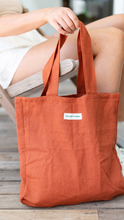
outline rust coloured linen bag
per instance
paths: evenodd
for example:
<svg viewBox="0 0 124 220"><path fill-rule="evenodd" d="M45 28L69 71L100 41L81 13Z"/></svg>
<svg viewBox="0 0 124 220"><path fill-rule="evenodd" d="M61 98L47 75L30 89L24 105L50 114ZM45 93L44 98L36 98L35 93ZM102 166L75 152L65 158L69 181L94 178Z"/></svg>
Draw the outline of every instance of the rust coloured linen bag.
<svg viewBox="0 0 124 220"><path fill-rule="evenodd" d="M124 179L120 162L117 156L115 147L117 136L117 121L119 97L120 93L97 93L96 78L92 53L91 40L89 35L83 23L80 21L80 29L77 41L78 50L79 66L77 85L77 95L58 96L59 72L60 49L68 36L60 35L55 51L50 58L43 70L43 81L45 86L40 97L31 98L27 97L16 97L15 102L18 144L20 161L20 174L21 178L20 201L26 205L36 207L50 207L58 205L70 205L93 201L104 200L110 200L115 196L120 195L124 195Z"/></svg>

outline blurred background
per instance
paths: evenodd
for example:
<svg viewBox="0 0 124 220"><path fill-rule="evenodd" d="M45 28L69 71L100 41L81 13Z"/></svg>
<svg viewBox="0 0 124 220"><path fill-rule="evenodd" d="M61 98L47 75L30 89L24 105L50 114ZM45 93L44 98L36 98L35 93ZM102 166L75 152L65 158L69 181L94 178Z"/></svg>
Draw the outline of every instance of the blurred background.
<svg viewBox="0 0 124 220"><path fill-rule="evenodd" d="M20 0L24 7L25 7L30 11L32 11L41 8L53 7L57 7L61 6L70 7L83 23L86 24L91 22L102 18L113 14L124 13L124 0L49 0L45 1L41 0ZM48 24L46 24L46 25L42 27L42 29L46 35L50 35L56 32L56 30Z"/></svg>

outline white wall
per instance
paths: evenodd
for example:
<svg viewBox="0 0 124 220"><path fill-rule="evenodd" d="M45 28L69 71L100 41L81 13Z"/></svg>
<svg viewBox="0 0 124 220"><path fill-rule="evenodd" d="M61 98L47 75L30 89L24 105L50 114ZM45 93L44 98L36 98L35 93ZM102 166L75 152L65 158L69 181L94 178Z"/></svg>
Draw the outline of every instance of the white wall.
<svg viewBox="0 0 124 220"><path fill-rule="evenodd" d="M113 9L113 14L117 14L124 13L124 0L114 0Z"/></svg>
<svg viewBox="0 0 124 220"><path fill-rule="evenodd" d="M54 7L58 7L62 6L62 0L20 0L20 1L23 5L26 8L30 11L36 10L42 8ZM50 35L56 32L58 32L49 24L47 24L43 26L42 29L46 35Z"/></svg>

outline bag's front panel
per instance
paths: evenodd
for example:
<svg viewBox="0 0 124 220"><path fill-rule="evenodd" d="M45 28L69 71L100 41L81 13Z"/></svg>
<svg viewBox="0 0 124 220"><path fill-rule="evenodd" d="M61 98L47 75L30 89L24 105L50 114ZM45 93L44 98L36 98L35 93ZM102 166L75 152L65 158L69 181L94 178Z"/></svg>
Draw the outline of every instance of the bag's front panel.
<svg viewBox="0 0 124 220"><path fill-rule="evenodd" d="M25 131L26 180L25 193L22 199L22 203L30 205L29 202L31 202L33 206L40 206L42 207L58 205L77 204L83 202L105 199L111 199L113 196L124 193L124 181L121 174L120 165L114 150L116 139L116 125L117 103L115 99L103 99L90 95L81 97L78 99L73 99L69 98L66 102L59 98L52 102L41 98L41 102L33 102L29 101L27 105L23 106L26 120ZM64 113L82 113L82 120L64 119ZM109 123L105 118L110 118Z"/></svg>

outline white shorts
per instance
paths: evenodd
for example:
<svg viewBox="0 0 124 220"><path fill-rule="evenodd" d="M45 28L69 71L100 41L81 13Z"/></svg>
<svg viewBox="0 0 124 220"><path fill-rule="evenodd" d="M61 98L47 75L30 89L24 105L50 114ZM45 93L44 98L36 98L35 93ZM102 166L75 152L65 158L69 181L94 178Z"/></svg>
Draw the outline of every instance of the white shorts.
<svg viewBox="0 0 124 220"><path fill-rule="evenodd" d="M9 85L10 84L13 77L21 61L30 48L34 46L30 46L30 47L21 48L17 48L13 49L0 53L0 62L2 62L2 68L0 68L0 83L5 90Z"/></svg>
<svg viewBox="0 0 124 220"><path fill-rule="evenodd" d="M15 73L21 61L28 51L29 49L38 44L47 40L48 39L44 37L35 30L33 30L23 34L15 36L4 37L0 37L0 83L5 90L9 85L10 84Z"/></svg>

